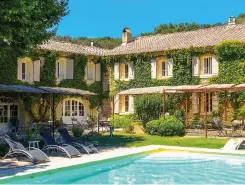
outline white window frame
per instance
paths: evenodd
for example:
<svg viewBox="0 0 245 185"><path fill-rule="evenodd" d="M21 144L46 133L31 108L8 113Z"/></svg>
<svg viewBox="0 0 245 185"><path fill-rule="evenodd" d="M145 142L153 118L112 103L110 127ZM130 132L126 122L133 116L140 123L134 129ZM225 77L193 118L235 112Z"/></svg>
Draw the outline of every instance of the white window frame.
<svg viewBox="0 0 245 185"><path fill-rule="evenodd" d="M19 105L17 104L15 104L9 100L10 99L4 97L0 97L0 106L7 106L7 110L5 111L7 111L7 115L4 117L7 117L7 121L6 122L0 122L0 125L2 123L7 123L11 120L9 119L17 119L18 121L19 117L19 114L20 116L19 111ZM17 106L17 116L15 117L11 117L11 111L12 113L11 106L14 106L12 105ZM1 117L3 116L1 114L0 117ZM2 118L0 120L1 121L2 119Z"/></svg>
<svg viewBox="0 0 245 185"><path fill-rule="evenodd" d="M203 62L203 73L204 75L208 75L212 74L212 57L208 56L210 57L204 57Z"/></svg>
<svg viewBox="0 0 245 185"><path fill-rule="evenodd" d="M84 117L85 115L85 108L83 103L77 100L72 99L70 100L65 100L63 104L63 108L62 106L63 111L62 116L65 117Z"/></svg>

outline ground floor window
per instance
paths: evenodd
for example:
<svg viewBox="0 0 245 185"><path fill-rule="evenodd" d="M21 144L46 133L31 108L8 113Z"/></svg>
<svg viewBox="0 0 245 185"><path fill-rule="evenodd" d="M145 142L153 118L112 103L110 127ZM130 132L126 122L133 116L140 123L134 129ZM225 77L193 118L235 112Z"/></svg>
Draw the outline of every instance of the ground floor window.
<svg viewBox="0 0 245 185"><path fill-rule="evenodd" d="M213 97L213 93L207 93L206 96L206 100L203 96L204 106L203 108L204 112L206 108L207 112L212 112L213 110L213 99L212 101Z"/></svg>
<svg viewBox="0 0 245 185"><path fill-rule="evenodd" d="M18 114L19 110L18 105L9 104L5 103L7 104L3 103L0 103L0 123L6 123L11 119L18 119Z"/></svg>
<svg viewBox="0 0 245 185"><path fill-rule="evenodd" d="M74 117L78 116L83 117L85 115L84 106L81 102L74 100L66 100L65 102L64 100L63 107L63 116L67 117L74 116Z"/></svg>
<svg viewBox="0 0 245 185"><path fill-rule="evenodd" d="M129 96L125 96L125 112L129 112Z"/></svg>

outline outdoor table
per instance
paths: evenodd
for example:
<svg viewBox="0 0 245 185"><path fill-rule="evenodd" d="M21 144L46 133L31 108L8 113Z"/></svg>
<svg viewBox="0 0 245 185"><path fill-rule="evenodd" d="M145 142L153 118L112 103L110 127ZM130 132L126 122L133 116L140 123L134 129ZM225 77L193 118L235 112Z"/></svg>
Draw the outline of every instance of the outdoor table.
<svg viewBox="0 0 245 185"><path fill-rule="evenodd" d="M28 141L29 145L29 149L30 147L39 149L39 142L41 141L35 140L30 140L32 141Z"/></svg>

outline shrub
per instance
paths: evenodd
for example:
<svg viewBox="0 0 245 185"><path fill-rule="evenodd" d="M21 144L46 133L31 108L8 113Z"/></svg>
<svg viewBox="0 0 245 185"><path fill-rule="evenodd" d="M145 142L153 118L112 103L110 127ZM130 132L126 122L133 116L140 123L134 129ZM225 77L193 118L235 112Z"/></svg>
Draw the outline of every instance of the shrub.
<svg viewBox="0 0 245 185"><path fill-rule="evenodd" d="M204 128L204 121L203 120L199 118L198 114L194 114L193 118L190 123L189 128L193 129L197 128L202 129Z"/></svg>
<svg viewBox="0 0 245 185"><path fill-rule="evenodd" d="M92 130L93 133L93 129L96 127L97 123L97 118L95 116L89 115L88 118L89 118L87 122L88 129Z"/></svg>
<svg viewBox="0 0 245 185"><path fill-rule="evenodd" d="M166 116L165 119L160 119L159 130L159 135L164 136L184 136L185 131L184 124L178 120L175 116Z"/></svg>
<svg viewBox="0 0 245 185"><path fill-rule="evenodd" d="M177 119L183 123L185 122L185 116L186 118L185 114L185 110L181 109L180 110L176 110L174 113L174 115Z"/></svg>
<svg viewBox="0 0 245 185"><path fill-rule="evenodd" d="M149 122L146 124L146 132L149 134L154 135L158 135L158 131L160 122L159 120L153 120Z"/></svg>
<svg viewBox="0 0 245 185"><path fill-rule="evenodd" d="M137 117L137 118L141 120L143 124L144 127L146 123L152 120L160 119L159 118L161 114L162 106L162 100L161 95L143 95L134 98L134 110Z"/></svg>
<svg viewBox="0 0 245 185"><path fill-rule="evenodd" d="M83 128L79 127L73 127L72 130L73 136L76 138L81 138L82 136L84 131Z"/></svg>
<svg viewBox="0 0 245 185"><path fill-rule="evenodd" d="M115 128L123 128L126 132L130 132L134 129L131 127L133 127L132 123L133 123L132 115L115 115L110 117L110 122L113 126Z"/></svg>

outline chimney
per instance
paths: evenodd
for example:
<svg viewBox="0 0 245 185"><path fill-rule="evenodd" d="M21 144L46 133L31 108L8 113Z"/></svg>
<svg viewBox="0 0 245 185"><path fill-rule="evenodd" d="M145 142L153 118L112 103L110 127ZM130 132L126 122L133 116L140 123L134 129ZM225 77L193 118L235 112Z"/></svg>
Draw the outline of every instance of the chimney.
<svg viewBox="0 0 245 185"><path fill-rule="evenodd" d="M228 21L228 25L236 25L236 20L235 16L230 16L232 17L229 17Z"/></svg>
<svg viewBox="0 0 245 185"><path fill-rule="evenodd" d="M125 44L131 41L132 40L132 36L131 32L129 28L125 27L123 30L122 35L122 43Z"/></svg>
<svg viewBox="0 0 245 185"><path fill-rule="evenodd" d="M92 41L91 40L90 46L94 46L94 42Z"/></svg>

